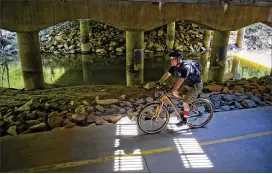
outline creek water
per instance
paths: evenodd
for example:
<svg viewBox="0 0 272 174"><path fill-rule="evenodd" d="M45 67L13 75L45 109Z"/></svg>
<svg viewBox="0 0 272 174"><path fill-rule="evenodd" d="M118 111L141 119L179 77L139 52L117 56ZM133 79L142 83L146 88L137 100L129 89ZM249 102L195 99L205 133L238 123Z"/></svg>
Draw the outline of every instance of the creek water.
<svg viewBox="0 0 272 174"><path fill-rule="evenodd" d="M47 84L62 86L67 86L91 84L96 85L126 85L126 66L125 55L85 55L74 55L70 54L66 55L60 54L43 54L42 58L44 79ZM19 57L15 56L10 59L4 59L0 60L0 86L20 89L24 88L24 85L21 67ZM144 64L144 82L157 81L170 66L170 62L167 55L159 55L155 56L146 54ZM241 59L238 72L241 77L249 78L252 77L259 77L270 74L270 67L257 63L259 62L244 61ZM230 66L228 66L226 73L231 71ZM236 51L235 55L243 56L243 54L238 54ZM267 61L262 64L269 64ZM230 60L229 65L233 64ZM270 60L270 66L271 64L271 58Z"/></svg>

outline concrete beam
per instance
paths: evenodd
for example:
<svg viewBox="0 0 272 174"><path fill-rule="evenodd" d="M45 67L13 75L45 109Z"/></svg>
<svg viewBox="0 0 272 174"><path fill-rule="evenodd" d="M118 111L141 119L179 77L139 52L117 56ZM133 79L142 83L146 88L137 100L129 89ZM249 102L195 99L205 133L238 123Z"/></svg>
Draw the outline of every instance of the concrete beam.
<svg viewBox="0 0 272 174"><path fill-rule="evenodd" d="M261 22L267 26L271 27L272 29L272 23L263 22Z"/></svg>
<svg viewBox="0 0 272 174"><path fill-rule="evenodd" d="M141 2L145 2L162 3L169 2L182 3L199 4L223 4L227 3L230 5L248 6L271 6L271 0L122 0L125 1Z"/></svg>
<svg viewBox="0 0 272 174"><path fill-rule="evenodd" d="M272 6L267 4L265 0L255 2L266 4L266 6L245 6L232 4L232 2L238 3L238 0L229 1L228 7L223 5L219 1L212 0L210 4L204 4L204 0L199 1L193 0L187 1L168 1L164 0L162 4L155 0L150 1L100 0L39 0L0 0L0 13L1 28L12 31L23 32L37 31L62 22L78 19L88 19L103 22L107 24L124 30L135 31L145 31L150 30L168 23L184 20L192 21L205 26L209 29L226 31L231 30L237 30L246 26L259 22L272 23Z"/></svg>

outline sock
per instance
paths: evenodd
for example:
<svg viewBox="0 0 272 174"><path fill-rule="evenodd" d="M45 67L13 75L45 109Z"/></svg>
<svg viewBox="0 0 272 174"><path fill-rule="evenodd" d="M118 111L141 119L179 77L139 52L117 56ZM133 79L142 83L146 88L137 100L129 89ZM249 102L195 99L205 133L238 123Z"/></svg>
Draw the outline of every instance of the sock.
<svg viewBox="0 0 272 174"><path fill-rule="evenodd" d="M184 114L183 117L186 118L188 117L189 113L189 111L184 111L183 114Z"/></svg>

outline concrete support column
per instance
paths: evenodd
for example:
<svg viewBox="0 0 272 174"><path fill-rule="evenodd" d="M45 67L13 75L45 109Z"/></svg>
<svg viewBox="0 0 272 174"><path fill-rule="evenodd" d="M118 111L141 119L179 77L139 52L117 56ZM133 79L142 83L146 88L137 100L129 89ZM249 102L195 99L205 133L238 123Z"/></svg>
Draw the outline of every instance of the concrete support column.
<svg viewBox="0 0 272 174"><path fill-rule="evenodd" d="M144 81L144 54L143 54L142 55L140 51L142 50L142 54L143 52L144 46L144 32L142 31L126 31L126 80L127 86L133 86L142 85Z"/></svg>
<svg viewBox="0 0 272 174"><path fill-rule="evenodd" d="M40 46L38 32L19 33L18 31L17 36L20 59L24 81L25 89L28 90L36 89L40 89L45 87L44 80L42 65L41 55L40 50Z"/></svg>
<svg viewBox="0 0 272 174"><path fill-rule="evenodd" d="M81 44L81 51L83 54L87 54L90 53L90 49L89 36L89 24L88 20L80 20L80 28Z"/></svg>
<svg viewBox="0 0 272 174"><path fill-rule="evenodd" d="M205 30L204 33L204 43L203 43L205 48L206 48L207 51L202 54L200 59L200 63L201 63L203 69L202 72L202 79L205 83L208 79L209 67L209 58L210 50L209 52L210 47L211 33L211 31L209 30Z"/></svg>
<svg viewBox="0 0 272 174"><path fill-rule="evenodd" d="M211 54L210 66L209 71L209 80L219 82L223 80L226 64L227 51L228 47L230 31L214 31L212 47Z"/></svg>
<svg viewBox="0 0 272 174"><path fill-rule="evenodd" d="M242 48L243 46L244 37L245 33L245 28L241 28L243 29L240 29L237 31L236 44L239 48Z"/></svg>
<svg viewBox="0 0 272 174"><path fill-rule="evenodd" d="M175 36L175 22L173 22L168 24L167 25L167 32L166 43L168 50L172 50L173 48Z"/></svg>

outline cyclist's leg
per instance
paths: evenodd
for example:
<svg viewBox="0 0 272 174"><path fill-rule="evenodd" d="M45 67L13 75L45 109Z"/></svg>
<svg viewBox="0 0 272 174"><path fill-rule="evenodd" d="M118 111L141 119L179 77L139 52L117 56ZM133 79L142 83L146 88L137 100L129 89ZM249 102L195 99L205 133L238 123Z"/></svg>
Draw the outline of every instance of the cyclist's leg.
<svg viewBox="0 0 272 174"><path fill-rule="evenodd" d="M178 90L178 91L180 94L180 96L182 96L183 99L186 94L187 94L188 90L187 86L183 85L181 85L181 86ZM183 117L184 105L181 107L183 107L183 111L182 109L180 115L182 119Z"/></svg>
<svg viewBox="0 0 272 174"><path fill-rule="evenodd" d="M185 85L181 85L181 86L178 91L179 91L181 96L183 95L187 95L186 94L188 91L187 87Z"/></svg>
<svg viewBox="0 0 272 174"><path fill-rule="evenodd" d="M176 123L177 126L181 126L184 125L186 120L184 120L183 116L184 106L183 104L183 111L181 111L180 116L177 116L177 119L181 122ZM185 85L181 85L181 86L178 90L178 91L180 94L180 96L183 96L187 94L188 90L186 86Z"/></svg>
<svg viewBox="0 0 272 174"><path fill-rule="evenodd" d="M184 98L183 103L184 112L182 113L184 114L184 118L188 117L190 109L189 104L195 101L197 98L200 92L201 92L203 88L203 84L202 82L198 84L197 83L196 87L189 87L189 89Z"/></svg>

